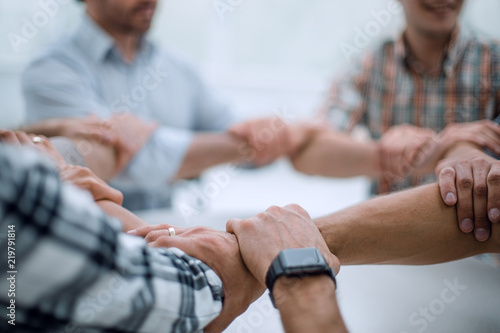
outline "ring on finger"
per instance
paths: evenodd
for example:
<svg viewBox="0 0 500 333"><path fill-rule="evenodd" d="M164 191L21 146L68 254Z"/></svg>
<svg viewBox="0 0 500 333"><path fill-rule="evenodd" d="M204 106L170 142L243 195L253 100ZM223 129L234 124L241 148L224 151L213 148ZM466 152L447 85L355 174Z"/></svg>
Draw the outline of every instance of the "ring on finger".
<svg viewBox="0 0 500 333"><path fill-rule="evenodd" d="M36 136L32 138L33 143L37 144L39 143L43 143L43 139L41 137L37 136Z"/></svg>
<svg viewBox="0 0 500 333"><path fill-rule="evenodd" d="M169 235L172 237L176 235L175 229L173 227L170 227L169 229L168 227Z"/></svg>

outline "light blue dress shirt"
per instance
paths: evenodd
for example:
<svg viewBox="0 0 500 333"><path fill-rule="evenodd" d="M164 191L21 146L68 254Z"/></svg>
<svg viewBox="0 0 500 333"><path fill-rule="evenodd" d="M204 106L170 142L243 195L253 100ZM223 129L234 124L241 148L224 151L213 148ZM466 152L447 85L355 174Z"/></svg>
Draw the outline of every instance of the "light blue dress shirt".
<svg viewBox="0 0 500 333"><path fill-rule="evenodd" d="M113 39L90 18L86 15L76 33L51 47L33 61L24 74L22 82L27 111L27 121L31 123L51 118L83 117L94 114L106 119L116 112L125 111L133 113L146 121L154 121L161 124L148 142L134 158L124 172L112 180L111 184L123 192L125 197L124 206L132 210L165 207L170 205L171 187L169 181L176 173L196 131L222 131L237 120L230 106L213 93L189 63L179 55L171 51L160 50L144 38L134 63L128 63L115 46Z"/></svg>

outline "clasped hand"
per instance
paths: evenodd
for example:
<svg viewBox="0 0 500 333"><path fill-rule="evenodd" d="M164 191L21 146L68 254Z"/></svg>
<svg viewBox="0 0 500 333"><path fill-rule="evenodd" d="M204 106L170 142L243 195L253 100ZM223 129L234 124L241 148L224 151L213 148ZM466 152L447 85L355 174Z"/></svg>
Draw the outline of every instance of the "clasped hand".
<svg viewBox="0 0 500 333"><path fill-rule="evenodd" d="M277 207L272 207L262 213L248 219L232 219L227 222L227 232L218 231L205 227L181 228L175 226L176 236L170 236L169 228L174 227L168 224L154 225L136 229L131 233L143 237L153 247L177 247L189 255L202 261L214 270L222 280L224 287L225 299L222 313L210 324L205 328L205 332L222 332L233 320L247 309L249 305L260 297L265 289L265 276L272 262L282 250L289 248L315 247L319 249L331 267L337 272L340 268L340 262L330 251L319 231L306 211L297 205L290 205L283 208Z"/></svg>

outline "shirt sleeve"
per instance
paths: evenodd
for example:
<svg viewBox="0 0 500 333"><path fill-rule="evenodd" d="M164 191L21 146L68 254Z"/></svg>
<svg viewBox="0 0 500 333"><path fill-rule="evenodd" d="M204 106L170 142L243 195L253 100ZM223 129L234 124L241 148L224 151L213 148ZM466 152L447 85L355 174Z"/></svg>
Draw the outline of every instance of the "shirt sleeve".
<svg viewBox="0 0 500 333"><path fill-rule="evenodd" d="M94 83L87 78L91 77L81 65L74 61L61 55L54 55L51 57L42 57L32 63L24 73L22 79L22 90L24 97L27 116L27 122L33 123L52 118L75 118L87 116L91 114L102 115L108 115L109 111L93 86Z"/></svg>
<svg viewBox="0 0 500 333"><path fill-rule="evenodd" d="M359 124L367 125L366 107L367 103L366 99L370 69L374 60L374 54L368 54L362 61L358 61L352 68L335 80L328 92L327 97L320 111L321 117L331 124L335 129L343 131L350 131Z"/></svg>
<svg viewBox="0 0 500 333"><path fill-rule="evenodd" d="M14 234L16 263L7 269L7 260L1 260L0 303L5 307L11 302L8 295L9 283L6 272L16 270L16 327L23 325L31 327L33 331L42 330L59 332L70 327L75 331L104 332L110 329L114 332L194 332L204 327L221 312L223 295L221 280L208 266L177 249L150 249L143 240L123 233L119 222L106 216L93 202L90 195L60 182L56 171L40 160L37 154L31 151L19 152L0 145L0 243L6 245L8 233ZM7 245L2 251L6 259Z"/></svg>

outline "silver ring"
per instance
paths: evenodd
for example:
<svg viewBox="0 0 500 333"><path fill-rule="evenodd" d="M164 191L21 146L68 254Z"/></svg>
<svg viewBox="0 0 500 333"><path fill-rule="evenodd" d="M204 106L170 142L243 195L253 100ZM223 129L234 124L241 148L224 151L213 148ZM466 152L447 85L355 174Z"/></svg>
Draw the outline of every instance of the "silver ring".
<svg viewBox="0 0 500 333"><path fill-rule="evenodd" d="M175 229L173 227L170 227L169 229L168 227L169 235L172 237L176 235Z"/></svg>
<svg viewBox="0 0 500 333"><path fill-rule="evenodd" d="M32 142L36 144L39 143L43 143L43 139L41 137L37 136L35 136L36 137L33 137L32 141L34 141Z"/></svg>

